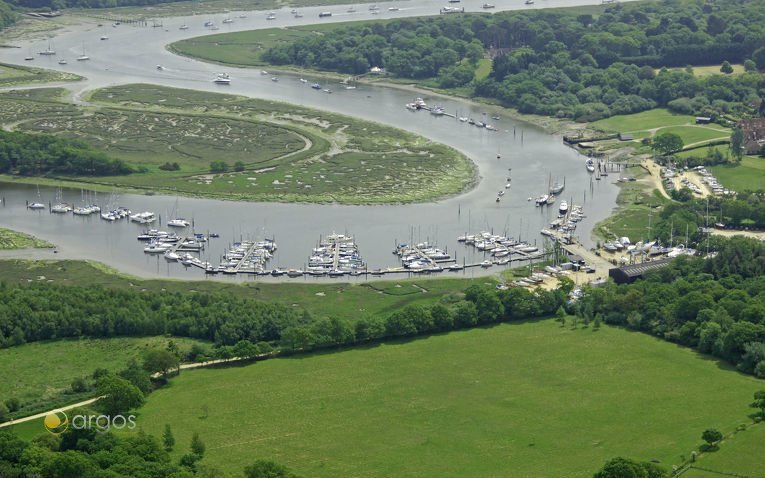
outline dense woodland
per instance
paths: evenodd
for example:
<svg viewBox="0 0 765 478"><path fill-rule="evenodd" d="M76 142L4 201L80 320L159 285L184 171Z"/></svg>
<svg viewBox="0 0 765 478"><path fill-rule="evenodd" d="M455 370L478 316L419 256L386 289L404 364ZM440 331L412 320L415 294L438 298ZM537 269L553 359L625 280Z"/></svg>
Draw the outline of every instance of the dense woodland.
<svg viewBox="0 0 765 478"><path fill-rule="evenodd" d="M601 319L606 323L623 326L655 335L664 339L694 348L736 364L741 371L765 378L765 244L756 240L737 237L723 243L714 258L707 260L697 257L682 256L668 266L633 284L617 286L612 284L591 290L575 308L578 315L588 320Z"/></svg>
<svg viewBox="0 0 765 478"><path fill-rule="evenodd" d="M230 476L215 468L198 462L204 455L206 448L203 437L196 435L190 444L175 444L171 429L167 428L162 440L142 432L131 434L102 433L95 430L76 430L71 428L60 436L46 434L29 442L22 440L6 429L0 431L0 476L8 478L42 477L51 478L109 478L132 477L175 478L223 478ZM298 478L285 467L271 461L253 459L254 463L244 468L244 473L236 476L247 478ZM172 462L168 453L173 448L188 449L189 453L183 455L178 463Z"/></svg>
<svg viewBox="0 0 765 478"><path fill-rule="evenodd" d="M743 109L748 102L763 96L764 79L756 70L765 68L765 0L739 1L683 1L611 5L600 16L563 11L502 12L492 15L459 15L406 19L374 24L350 26L276 46L266 51L262 57L273 64L288 64L355 74L366 72L372 66L381 66L397 77L417 79L434 78L440 87L468 86L475 95L494 98L525 113L533 113L589 121L617 114L626 114L661 106L708 115ZM745 62L748 72L742 75L718 75L696 77L684 68L655 72L654 68L720 64L725 61L736 63ZM474 81L475 64L492 48L499 52L488 78Z"/></svg>
<svg viewBox="0 0 765 478"><path fill-rule="evenodd" d="M129 174L133 172L132 168L122 161L110 158L105 154L80 141L62 138L51 135L0 131L0 173L11 173L23 175L65 174L85 176L100 176Z"/></svg>
<svg viewBox="0 0 765 478"><path fill-rule="evenodd" d="M164 3L169 3L182 0L5 0L8 4L23 8L49 10L54 11L66 8L104 8L128 6L139 6L152 5Z"/></svg>

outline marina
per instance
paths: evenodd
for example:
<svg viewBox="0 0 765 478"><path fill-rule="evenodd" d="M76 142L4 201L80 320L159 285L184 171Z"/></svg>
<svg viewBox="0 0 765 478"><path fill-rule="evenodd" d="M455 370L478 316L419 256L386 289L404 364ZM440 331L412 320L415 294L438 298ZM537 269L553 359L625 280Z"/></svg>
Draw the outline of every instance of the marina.
<svg viewBox="0 0 765 478"><path fill-rule="evenodd" d="M223 254L225 244L258 237L275 237L280 245L271 262L304 270L307 251L313 249L317 235L326 230L353 230L355 241L363 246L364 260L370 272L401 268L400 258L389 253L395 238L410 237L410 229L416 224L413 245L427 241L460 253L460 264L479 264L486 259L473 248L458 248L454 238L466 231L491 230L490 224L505 224L509 235L533 242L557 215L558 207L529 208L526 197L537 197L548 173L567 180L564 195L587 207L587 217L577 224L577 239L588 247L595 244L588 231L611 212L618 190L612 181L591 182L580 153L561 144L544 131L491 108L444 96L430 98L421 93L424 102L443 107L444 115L403 114L402 105L412 102L413 93L359 82L354 90L331 86L332 94L319 94L306 86L317 85L320 92L330 80L303 74L280 73L278 82L271 81L272 74L261 75L259 70L225 67L233 80L226 88L227 93L293 103L396 126L457 149L475 162L477 180L473 188L429 203L345 206L333 204L240 202L198 198L182 198L185 220L221 234L221 240L207 243L204 256L217 259ZM199 279L198 267L182 268L153 254L135 254L135 234L149 227L170 229L157 213L172 210L176 198L160 194L123 194L118 202L98 201L102 213L73 217L70 213L50 214L49 205L63 203L80 206L80 191L64 188L62 201L55 201L57 187L42 186L38 197L35 185L0 183L0 196L5 198L0 217L3 226L32 234L55 243L61 256L95 260L137 276ZM78 55L86 42L92 61L77 62L78 73L88 78L78 88L90 90L120 82L136 82L220 92L223 87L212 82L222 67L168 54L166 44L200 34L202 22L213 19L190 16L164 19L164 29L124 23L109 30L109 41L93 41L93 28L77 25L57 33L53 40L58 51ZM277 18L269 22L259 14L226 25L229 32L316 22L321 7L304 7L305 18L298 19L289 14L292 7L274 11ZM48 39L38 39L18 49L1 49L0 60L22 65L26 54L46 50ZM75 65L59 66L57 57L34 56L40 66L63 71ZM501 196L496 192L510 183L506 179L509 166L513 169L512 187ZM128 217L154 211L154 220L131 221ZM472 267L460 272L467 274L491 273L492 268ZM389 4L380 4L380 18L385 18ZM407 16L416 13L408 7L394 15ZM426 8L437 10L443 3L425 3ZM341 21L341 14L322 21ZM496 131L478 124L490 122ZM465 9L482 10L479 3ZM39 202L41 209L24 207ZM126 217L118 208L132 211ZM495 10L510 8L499 4ZM229 12L236 19L240 12Z"/></svg>

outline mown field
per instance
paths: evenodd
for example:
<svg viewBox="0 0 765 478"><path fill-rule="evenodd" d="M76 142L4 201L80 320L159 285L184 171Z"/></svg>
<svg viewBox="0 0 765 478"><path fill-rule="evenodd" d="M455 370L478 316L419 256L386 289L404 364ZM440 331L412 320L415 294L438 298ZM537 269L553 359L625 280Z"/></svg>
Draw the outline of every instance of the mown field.
<svg viewBox="0 0 765 478"><path fill-rule="evenodd" d="M760 190L765 188L765 158L753 156L746 156L742 158L741 163L736 165L720 165L712 167L711 170L720 183L726 187L738 191L753 191Z"/></svg>
<svg viewBox="0 0 765 478"><path fill-rule="evenodd" d="M701 456L694 465L695 468L681 475L685 478L718 478L722 476L744 476L754 478L765 477L765 424L758 424L744 431L738 432L732 437L726 438L722 443L719 450L707 453Z"/></svg>
<svg viewBox="0 0 765 478"><path fill-rule="evenodd" d="M222 94L198 92L147 85L126 85L99 90L90 96L98 107L79 108L60 101L55 96L59 90L31 93L0 94L0 104L9 114L3 118L5 125L26 131L50 133L80 139L135 167L140 172L116 177L66 177L61 179L80 183L243 200L361 204L427 201L458 193L474 184L476 171L472 162L453 149L398 129L294 105ZM228 172L210 172L213 160L227 164ZM176 162L180 170L161 169Z"/></svg>
<svg viewBox="0 0 765 478"><path fill-rule="evenodd" d="M122 289L179 292L189 291L227 293L234 295L300 307L317 317L332 316L355 320L366 315L387 314L409 304L430 305L442 300L451 300L462 297L462 291L473 283L496 284L495 279L488 277L477 279L403 279L399 281L372 281L359 284L331 283L304 284L300 283L233 283L212 281L187 282L175 280L147 280L126 276L105 268L97 263L81 261L47 261L3 260L0 264L0 281L11 283L26 283L39 280L42 275L47 283L90 287L99 286Z"/></svg>
<svg viewBox="0 0 765 478"><path fill-rule="evenodd" d="M571 330L551 320L532 323L510 324L352 350L272 360L241 368L185 372L167 388L154 392L140 411L138 421L147 432L160 435L166 422L171 424L178 444L186 444L196 431L208 445L204 461L233 472L257 458L273 459L290 466L302 476L323 477L350 476L529 476L587 477L607 459L620 454L644 460L657 459L668 468L700 445L700 433L711 426L727 432L746 421L753 392L762 386L762 381L736 373L715 361L652 337L613 328ZM176 447L175 455L186 453L185 447ZM209 417L199 418L207 405Z"/></svg>
<svg viewBox="0 0 765 478"><path fill-rule="evenodd" d="M30 248L48 248L53 247L53 245L45 241L38 239L33 236L8 229L0 228L0 250Z"/></svg>
<svg viewBox="0 0 765 478"><path fill-rule="evenodd" d="M151 348L166 348L169 339L175 342L182 351L190 348L192 344L202 342L187 338L146 337L138 338L86 339L33 343L0 350L0 376L5 377L3 386L0 390L0 402L10 398L16 398L23 402L44 402L53 398L63 398L62 394L70 390L70 385L75 378L91 375L96 368L104 368L115 373L124 368L131 358L141 360L144 350Z"/></svg>

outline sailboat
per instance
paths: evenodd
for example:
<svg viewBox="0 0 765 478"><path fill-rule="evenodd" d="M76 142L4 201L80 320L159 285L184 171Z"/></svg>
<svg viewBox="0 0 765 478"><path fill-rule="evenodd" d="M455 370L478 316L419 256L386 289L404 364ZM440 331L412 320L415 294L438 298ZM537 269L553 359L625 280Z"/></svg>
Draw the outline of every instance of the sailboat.
<svg viewBox="0 0 765 478"><path fill-rule="evenodd" d="M45 207L45 205L40 201L40 197L39 184L37 187L37 201L31 203L26 206L30 209L37 210L46 208Z"/></svg>
<svg viewBox="0 0 765 478"><path fill-rule="evenodd" d="M77 56L77 61L85 61L90 60L90 57L85 54L85 49L83 44L83 53L78 58Z"/></svg>
<svg viewBox="0 0 765 478"><path fill-rule="evenodd" d="M188 221L181 217L177 217L178 211L178 201L176 200L172 215L176 217L168 221L166 225L170 227L183 228L187 227L191 224Z"/></svg>
<svg viewBox="0 0 765 478"><path fill-rule="evenodd" d="M61 187L59 187L56 194L56 203L51 208L51 213L65 214L70 212L74 209L68 203L63 202L62 195L62 191Z"/></svg>
<svg viewBox="0 0 765 478"><path fill-rule="evenodd" d="M564 190L565 186L565 176L562 185L557 179L556 181L550 188L550 194L557 195L558 195Z"/></svg>
<svg viewBox="0 0 765 478"><path fill-rule="evenodd" d="M47 49L38 53L41 55L46 56L51 56L56 55L55 49L54 51L51 47L50 39L48 42L48 44Z"/></svg>

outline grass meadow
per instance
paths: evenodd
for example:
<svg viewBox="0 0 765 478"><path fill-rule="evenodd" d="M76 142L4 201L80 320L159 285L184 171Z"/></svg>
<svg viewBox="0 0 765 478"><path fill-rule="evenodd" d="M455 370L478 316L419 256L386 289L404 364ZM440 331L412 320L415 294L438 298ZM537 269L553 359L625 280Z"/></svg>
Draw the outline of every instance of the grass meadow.
<svg viewBox="0 0 765 478"><path fill-rule="evenodd" d="M38 239L33 236L8 229L0 228L0 250L30 248L51 248L53 245L45 241Z"/></svg>
<svg viewBox="0 0 765 478"><path fill-rule="evenodd" d="M765 188L765 158L754 156L744 156L740 164L734 165L730 164L714 166L711 170L720 183L726 187L738 191L755 191Z"/></svg>
<svg viewBox="0 0 765 478"><path fill-rule="evenodd" d="M140 361L145 349L166 347L168 340L172 340L183 350L190 348L192 344L201 342L186 338L147 337L137 338L129 338L57 340L57 341L31 343L0 350L0 377L13 377L13 380L4 380L4 384L0 391L0 402L10 398L17 398L22 402L44 402L53 398L57 398L69 390L71 382L78 377L89 376L97 368L105 368L113 372L121 370L132 357Z"/></svg>
<svg viewBox="0 0 765 478"><path fill-rule="evenodd" d="M317 477L356 476L372 477L459 476L589 477L608 458L621 455L643 460L657 459L668 468L699 447L702 430L712 427L728 432L749 421L749 401L763 383L689 350L642 334L609 327L598 330L570 328L549 320L503 325L348 350L271 360L244 367L184 372L167 387L152 394L138 413L138 422L148 433L160 435L166 422L171 425L177 441L176 458L185 453L192 434L197 431L208 446L204 461L234 473L258 458L277 460L293 468L299 475Z"/></svg>
<svg viewBox="0 0 765 478"><path fill-rule="evenodd" d="M756 478L765 476L765 423L760 423L724 439L717 451L705 453L699 457L691 470L683 474L683 478L716 478L735 475Z"/></svg>

